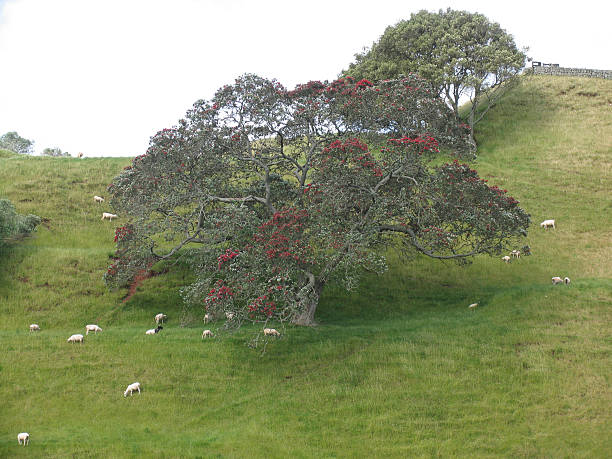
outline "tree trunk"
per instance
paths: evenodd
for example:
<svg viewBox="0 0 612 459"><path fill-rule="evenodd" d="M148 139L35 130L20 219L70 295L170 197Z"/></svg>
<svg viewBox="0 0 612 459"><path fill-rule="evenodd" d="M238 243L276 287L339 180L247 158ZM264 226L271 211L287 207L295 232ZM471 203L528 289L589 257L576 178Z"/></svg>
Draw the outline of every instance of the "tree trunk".
<svg viewBox="0 0 612 459"><path fill-rule="evenodd" d="M324 286L324 283L316 279L312 276L308 285L303 290L304 294L301 301L301 304L303 308L302 312L292 321L295 325L306 326L314 326L317 324L314 320L315 313L317 308L320 296Z"/></svg>

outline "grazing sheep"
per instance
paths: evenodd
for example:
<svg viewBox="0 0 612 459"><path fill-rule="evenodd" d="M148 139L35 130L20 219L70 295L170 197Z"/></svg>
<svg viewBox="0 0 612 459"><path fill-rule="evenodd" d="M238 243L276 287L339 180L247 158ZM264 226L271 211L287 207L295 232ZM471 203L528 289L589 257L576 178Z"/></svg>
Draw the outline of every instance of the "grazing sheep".
<svg viewBox="0 0 612 459"><path fill-rule="evenodd" d="M105 211L102 215L101 221L107 218L110 220L108 221L112 221L113 218L118 218L118 215L106 212Z"/></svg>
<svg viewBox="0 0 612 459"><path fill-rule="evenodd" d="M512 250L511 254L511 257L519 259L521 255L521 252L518 250Z"/></svg>
<svg viewBox="0 0 612 459"><path fill-rule="evenodd" d="M81 334L73 334L75 335L71 335L67 340L67 342L71 342L73 343L78 342L83 343L84 339L83 335Z"/></svg>
<svg viewBox="0 0 612 459"><path fill-rule="evenodd" d="M35 324L31 324L29 327L30 332L35 331L40 331L40 329L39 325Z"/></svg>
<svg viewBox="0 0 612 459"><path fill-rule="evenodd" d="M569 277L565 277L564 279L564 283L567 285L568 283L569 285L571 281Z"/></svg>
<svg viewBox="0 0 612 459"><path fill-rule="evenodd" d="M128 393L130 395L132 395L134 391L138 391L139 394L140 392L140 383L138 382L134 382L136 383L129 384L127 387L127 388L124 393L124 397L127 397Z"/></svg>
<svg viewBox="0 0 612 459"><path fill-rule="evenodd" d="M78 153L78 158L82 158L84 154L81 152Z"/></svg>
<svg viewBox="0 0 612 459"><path fill-rule="evenodd" d="M269 328L265 328L263 331L264 335L267 336L276 336L278 337L282 334L275 329Z"/></svg>
<svg viewBox="0 0 612 459"><path fill-rule="evenodd" d="M561 283L563 283L563 279L560 278L562 277L554 276L556 277L552 277L552 284L555 285Z"/></svg>
<svg viewBox="0 0 612 459"><path fill-rule="evenodd" d="M551 228L555 229L555 220L553 219L549 219L551 220L545 220L539 225L543 228L547 229L549 227L553 227Z"/></svg>
<svg viewBox="0 0 612 459"><path fill-rule="evenodd" d="M146 335L153 335L158 333L164 328L161 326L159 326L155 329L150 329L145 332Z"/></svg>
<svg viewBox="0 0 612 459"><path fill-rule="evenodd" d="M162 323L167 319L167 315L163 314L164 313L160 313L156 315L155 316L155 320L157 324Z"/></svg>
<svg viewBox="0 0 612 459"><path fill-rule="evenodd" d="M23 432L18 434L18 444L23 444L23 446L24 446L29 443L29 433L25 432Z"/></svg>
<svg viewBox="0 0 612 459"><path fill-rule="evenodd" d="M509 256L506 256L502 257L502 259L505 263L509 263L511 259L510 258Z"/></svg>
<svg viewBox="0 0 612 459"><path fill-rule="evenodd" d="M96 335L98 331L104 331L97 325L93 324L90 324L86 325L86 336L91 331L96 333Z"/></svg>
<svg viewBox="0 0 612 459"><path fill-rule="evenodd" d="M204 320L205 324L212 321L213 319L213 318L212 314L207 313L206 315L205 313Z"/></svg>
<svg viewBox="0 0 612 459"><path fill-rule="evenodd" d="M225 313L226 319L231 320L235 317L235 313L233 312L227 312Z"/></svg>
<svg viewBox="0 0 612 459"><path fill-rule="evenodd" d="M95 202L100 203L104 202L105 200L104 198L96 195L95 194L94 198L93 198Z"/></svg>
<svg viewBox="0 0 612 459"><path fill-rule="evenodd" d="M206 337L213 337L213 334L211 330L207 329L203 331L202 335L202 339L204 339Z"/></svg>
<svg viewBox="0 0 612 459"><path fill-rule="evenodd" d="M474 304L470 304L468 307L468 308L473 309L475 309L478 305L478 303L472 303Z"/></svg>

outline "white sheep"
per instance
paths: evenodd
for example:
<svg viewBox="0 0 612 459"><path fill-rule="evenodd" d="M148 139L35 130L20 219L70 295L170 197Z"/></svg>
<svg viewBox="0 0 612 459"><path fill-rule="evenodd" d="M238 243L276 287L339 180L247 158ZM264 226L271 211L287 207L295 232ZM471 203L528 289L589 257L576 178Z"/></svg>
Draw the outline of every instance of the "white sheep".
<svg viewBox="0 0 612 459"><path fill-rule="evenodd" d="M159 326L155 329L150 329L145 332L146 335L153 335L158 333L164 328L161 326Z"/></svg>
<svg viewBox="0 0 612 459"><path fill-rule="evenodd" d="M40 329L39 325L35 324L31 324L29 327L30 332L35 331L40 331Z"/></svg>
<svg viewBox="0 0 612 459"><path fill-rule="evenodd" d="M233 312L227 312L225 313L226 319L231 320L235 317L235 313Z"/></svg>
<svg viewBox="0 0 612 459"><path fill-rule="evenodd" d="M547 229L549 227L553 227L551 228L555 229L555 221L554 219L550 219L548 220L544 220L540 225L540 227Z"/></svg>
<svg viewBox="0 0 612 459"><path fill-rule="evenodd" d="M124 393L124 397L127 397L128 393L130 395L132 395L134 391L138 391L139 394L140 392L140 383L138 382L134 382L136 383L129 384L127 387L127 388Z"/></svg>
<svg viewBox="0 0 612 459"><path fill-rule="evenodd" d="M71 342L73 343L78 342L83 343L84 339L83 335L81 334L73 334L75 335L71 335L67 340L67 342Z"/></svg>
<svg viewBox="0 0 612 459"><path fill-rule="evenodd" d="M95 194L94 198L93 198L95 202L100 203L104 202L105 200L104 198L96 195Z"/></svg>
<svg viewBox="0 0 612 459"><path fill-rule="evenodd" d="M263 331L264 335L267 336L276 336L278 337L282 334L275 329L269 328L265 328Z"/></svg>
<svg viewBox="0 0 612 459"><path fill-rule="evenodd" d="M167 319L167 315L163 314L164 313L160 313L156 315L155 316L155 320L157 324L162 323Z"/></svg>
<svg viewBox="0 0 612 459"><path fill-rule="evenodd" d="M556 277L552 277L552 284L555 285L561 283L563 283L563 279L561 277L555 276Z"/></svg>
<svg viewBox="0 0 612 459"><path fill-rule="evenodd" d="M471 304L467 307L470 309L475 309L478 305L478 303L474 303L472 304Z"/></svg>
<svg viewBox="0 0 612 459"><path fill-rule="evenodd" d="M91 331L96 333L96 335L98 331L102 332L103 330L97 325L93 324L89 324L87 325L86 326L86 336Z"/></svg>
<svg viewBox="0 0 612 459"><path fill-rule="evenodd" d="M205 324L212 321L213 319L213 318L212 314L206 313L204 317L204 320Z"/></svg>
<svg viewBox="0 0 612 459"><path fill-rule="evenodd" d="M110 220L108 221L112 221L113 218L118 218L118 215L106 212L104 212L103 211L101 220L103 220L107 218Z"/></svg>
<svg viewBox="0 0 612 459"><path fill-rule="evenodd" d="M518 250L512 250L511 254L511 257L519 259L521 255L521 252Z"/></svg>
<svg viewBox="0 0 612 459"><path fill-rule="evenodd" d="M24 446L29 443L29 433L25 432L23 432L18 434L18 444L23 444L23 446Z"/></svg>
<svg viewBox="0 0 612 459"><path fill-rule="evenodd" d="M213 337L213 334L211 330L207 329L203 331L202 335L202 339L210 337Z"/></svg>
<svg viewBox="0 0 612 459"><path fill-rule="evenodd" d="M571 281L569 277L565 277L564 279L564 283L567 285L568 283L569 285Z"/></svg>
<svg viewBox="0 0 612 459"><path fill-rule="evenodd" d="M502 261L506 262L504 263L509 263L511 259L510 258L509 256L504 256L503 258L502 256Z"/></svg>

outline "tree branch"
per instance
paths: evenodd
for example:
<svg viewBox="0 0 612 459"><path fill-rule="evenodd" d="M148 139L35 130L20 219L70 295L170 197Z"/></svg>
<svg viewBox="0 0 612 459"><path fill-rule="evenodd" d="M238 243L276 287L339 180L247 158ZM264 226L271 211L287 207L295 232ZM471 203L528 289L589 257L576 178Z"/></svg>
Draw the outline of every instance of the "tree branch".
<svg viewBox="0 0 612 459"><path fill-rule="evenodd" d="M414 232L410 228L401 226L393 225L379 225L379 231L399 232L410 236L411 242L414 247L420 252L432 258L441 259L451 259L464 258L476 255L482 252L477 249L473 250L467 253L460 254L446 255L439 255L435 254L421 245L419 243Z"/></svg>

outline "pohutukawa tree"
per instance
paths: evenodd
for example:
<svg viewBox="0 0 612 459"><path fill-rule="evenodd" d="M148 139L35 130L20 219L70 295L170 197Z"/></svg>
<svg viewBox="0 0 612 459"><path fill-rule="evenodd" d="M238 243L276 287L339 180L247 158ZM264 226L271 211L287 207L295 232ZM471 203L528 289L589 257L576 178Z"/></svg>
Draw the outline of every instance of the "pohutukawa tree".
<svg viewBox="0 0 612 459"><path fill-rule="evenodd" d="M312 326L322 290L330 281L343 282L347 288L354 288L362 271L384 272L386 247L395 247L405 254L406 248L433 258L464 261L478 254L498 254L512 239L524 234L530 218L504 190L488 186L471 167L458 161L473 158L468 130L457 126L452 112L418 76L376 84L345 78L330 83L310 82L289 91L277 82L248 74L218 91L211 101L199 100L177 126L154 135L146 154L138 157L108 186L116 212L129 218L129 224L116 230L117 258L104 277L110 286L124 286L141 270L158 261L188 255L197 280L183 289L184 301L220 318L232 311L230 326L250 322L285 321ZM432 162L441 150L457 155L456 161L434 167Z"/></svg>

